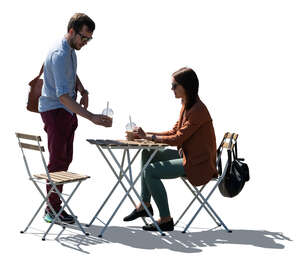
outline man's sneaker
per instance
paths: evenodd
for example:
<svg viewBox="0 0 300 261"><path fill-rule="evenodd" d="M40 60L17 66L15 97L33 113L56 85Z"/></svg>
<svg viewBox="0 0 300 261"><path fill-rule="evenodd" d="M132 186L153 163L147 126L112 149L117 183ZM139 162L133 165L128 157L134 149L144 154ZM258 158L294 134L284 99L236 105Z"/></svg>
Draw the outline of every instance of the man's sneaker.
<svg viewBox="0 0 300 261"><path fill-rule="evenodd" d="M61 212L59 219L56 219L55 223L58 224L62 223L61 222L70 224L74 224L75 222L74 217L68 214L64 211ZM51 211L46 210L45 212L44 219L46 222L50 223L54 220L55 216Z"/></svg>
<svg viewBox="0 0 300 261"><path fill-rule="evenodd" d="M53 214L52 216L49 212L48 214L45 210L44 220L48 223L52 223L53 218L54 220Z"/></svg>

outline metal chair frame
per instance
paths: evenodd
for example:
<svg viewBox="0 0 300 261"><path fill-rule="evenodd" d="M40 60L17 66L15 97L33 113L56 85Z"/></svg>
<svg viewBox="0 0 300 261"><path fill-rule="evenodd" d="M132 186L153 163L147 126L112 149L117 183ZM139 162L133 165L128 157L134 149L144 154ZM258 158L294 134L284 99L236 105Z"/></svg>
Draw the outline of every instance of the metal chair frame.
<svg viewBox="0 0 300 261"><path fill-rule="evenodd" d="M202 192L208 183L204 185L199 189L195 186L191 185L186 178L183 177L181 178L183 182L191 192L195 196L183 212L175 223L176 226L180 220L181 220L188 210L196 200L200 203L200 206L196 212L188 223L185 227L182 233L186 233L187 230L203 208L206 210L206 211L218 226L223 226L226 231L230 233L232 232L225 224L220 217L208 202L213 193L223 179L226 173L229 166L228 162L232 161L231 160L231 153L238 138L238 134L226 132L224 136L217 151L217 155L216 164L219 169L218 170L220 175L216 178L213 179L209 182L216 182L212 189L208 193L206 197L204 196ZM227 149L228 159L225 166L223 172L222 169L221 158L223 149ZM225 141L229 138L229 142Z"/></svg>
<svg viewBox="0 0 300 261"><path fill-rule="evenodd" d="M59 172L49 173L43 153L45 151L44 147L40 145L41 137L39 136L32 135L20 133L16 133L17 139L22 152L23 158L28 175L30 181L32 181L34 185L41 195L43 199L42 203L40 205L31 219L25 229L20 232L25 233L29 228L40 211L45 203L47 202L52 192L53 193L57 193L63 203L63 205L57 213L48 201L48 205L50 209L55 216L48 228L43 235L42 239L44 242L47 235L55 223L56 224L61 225L64 230L69 224L62 222L59 216L66 207L74 218L75 223L84 235L88 236L90 234L85 231L70 207L69 202L78 188L82 181L83 181L91 177L69 172ZM32 175L29 166L27 159L25 155L24 149L39 151L45 170L46 174ZM57 189L57 185L69 183L77 183L75 187L69 195L61 192ZM38 183L45 185L51 185L51 188L49 192L44 194ZM37 143L32 144L21 142L21 139L34 141ZM63 196L69 197L66 200Z"/></svg>

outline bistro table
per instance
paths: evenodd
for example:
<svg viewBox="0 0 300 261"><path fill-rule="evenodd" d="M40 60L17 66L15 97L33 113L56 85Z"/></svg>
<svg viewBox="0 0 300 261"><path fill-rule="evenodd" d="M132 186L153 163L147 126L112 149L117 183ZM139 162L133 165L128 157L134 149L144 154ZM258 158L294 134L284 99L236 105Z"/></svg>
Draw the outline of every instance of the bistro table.
<svg viewBox="0 0 300 261"><path fill-rule="evenodd" d="M127 196L131 201L136 208L136 204L130 195L131 189L135 193L138 199L141 203L150 218L161 235L165 235L160 228L149 211L147 207L138 193L134 187L136 183L157 152L160 150L163 150L169 145L161 143L157 143L141 139L132 141L122 140L116 140L86 139L91 144L96 145L96 146L117 179L116 183L100 207L91 220L89 224L85 225L88 227L92 225L96 218L99 220L98 216L105 205L118 186L121 185L125 192L125 194L117 207L114 211L109 219L103 228L100 232L98 236L102 237L105 231ZM133 177L132 164L133 164L138 155L143 149L148 149L152 151L151 155L138 174L134 179ZM114 153L117 149L123 151L121 163L118 160ZM125 178L129 185L129 189L126 188L122 181L123 178ZM113 167L109 159L110 158L117 164L117 170ZM131 160L130 154L130 150L136 151L134 155ZM124 171L124 162L126 157L127 159L127 166ZM144 223L147 225L147 221L143 218ZM107 157L106 153L111 156L111 157Z"/></svg>

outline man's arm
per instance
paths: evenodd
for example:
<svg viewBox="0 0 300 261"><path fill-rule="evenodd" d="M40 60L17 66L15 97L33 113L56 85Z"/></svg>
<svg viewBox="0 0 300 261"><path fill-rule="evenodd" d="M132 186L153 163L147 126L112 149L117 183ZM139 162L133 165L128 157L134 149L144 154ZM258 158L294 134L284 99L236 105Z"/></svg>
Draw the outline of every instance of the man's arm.
<svg viewBox="0 0 300 261"><path fill-rule="evenodd" d="M81 93L82 97L84 93L87 93L87 89L86 91L82 84L77 74L76 75L76 89Z"/></svg>
<svg viewBox="0 0 300 261"><path fill-rule="evenodd" d="M104 115L96 115L90 112L86 109L82 107L67 94L64 94L59 97L60 102L70 110L74 113L75 113L89 120L98 125L101 125L107 127L111 127L112 123L112 119L111 118Z"/></svg>
<svg viewBox="0 0 300 261"><path fill-rule="evenodd" d="M71 111L89 120L92 120L93 114L87 110L82 107L67 94L64 94L59 97L60 102L64 105Z"/></svg>
<svg viewBox="0 0 300 261"><path fill-rule="evenodd" d="M77 74L76 77L76 88L80 93L82 97L80 100L80 105L83 105L86 110L88 107L88 100L89 102L88 94L89 94L88 92L83 86Z"/></svg>
<svg viewBox="0 0 300 261"><path fill-rule="evenodd" d="M104 115L100 115L94 114L90 112L86 109L87 104L83 104L84 108L79 104L75 101L69 96L69 88L68 83L65 77L67 73L66 69L68 65L66 60L66 56L61 53L62 52L58 52L53 54L52 61L53 59L53 70L54 78L56 89L56 94L62 104L66 106L69 110L89 120L98 125L101 125L107 127L111 127L112 123L112 119ZM79 87L82 91L82 85L80 82Z"/></svg>

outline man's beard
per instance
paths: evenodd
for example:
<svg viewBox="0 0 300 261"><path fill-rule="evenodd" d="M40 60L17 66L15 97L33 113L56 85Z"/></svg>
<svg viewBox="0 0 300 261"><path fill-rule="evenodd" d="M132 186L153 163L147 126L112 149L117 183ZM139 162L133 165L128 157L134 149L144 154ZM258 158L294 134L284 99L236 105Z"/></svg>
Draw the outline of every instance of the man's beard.
<svg viewBox="0 0 300 261"><path fill-rule="evenodd" d="M70 39L70 47L74 49L78 50L81 48L76 47L75 42L75 40L74 39Z"/></svg>

